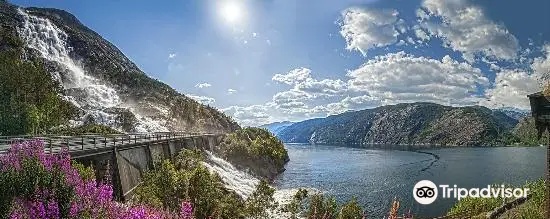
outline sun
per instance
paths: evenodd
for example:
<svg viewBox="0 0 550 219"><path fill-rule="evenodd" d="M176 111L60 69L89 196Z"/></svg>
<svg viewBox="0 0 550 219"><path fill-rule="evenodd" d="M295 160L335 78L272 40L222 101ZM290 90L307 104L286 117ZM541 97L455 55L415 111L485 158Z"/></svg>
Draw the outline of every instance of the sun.
<svg viewBox="0 0 550 219"><path fill-rule="evenodd" d="M243 13L241 5L240 6L237 2L231 1L229 1L224 3L221 7L220 14L225 21L233 24L238 22L242 19L242 15Z"/></svg>

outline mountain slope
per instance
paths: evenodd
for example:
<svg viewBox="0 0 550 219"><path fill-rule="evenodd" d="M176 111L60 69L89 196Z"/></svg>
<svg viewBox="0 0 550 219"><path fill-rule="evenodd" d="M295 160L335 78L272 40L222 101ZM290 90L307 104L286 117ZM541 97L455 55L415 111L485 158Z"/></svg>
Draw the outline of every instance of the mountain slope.
<svg viewBox="0 0 550 219"><path fill-rule="evenodd" d="M495 111L499 111L509 116L510 117L515 119L519 121L529 116L530 116L530 111L526 110L516 109L518 108L507 107L503 107L505 108L500 108L495 110Z"/></svg>
<svg viewBox="0 0 550 219"><path fill-rule="evenodd" d="M295 123L288 121L284 121L282 122L276 122L263 125L259 126L260 128L264 128L266 129L275 135L281 131L285 128Z"/></svg>
<svg viewBox="0 0 550 219"><path fill-rule="evenodd" d="M521 145L530 145L535 146L548 144L548 133L546 132L543 133L539 139L538 135L538 131L535 126L535 122L533 117L526 117L521 119L518 124L512 131L514 143Z"/></svg>
<svg viewBox="0 0 550 219"><path fill-rule="evenodd" d="M59 97L63 105L72 105L75 109L73 114L68 114L54 124L43 127L37 132L47 132L53 125L68 125L75 126L90 123L104 124L126 132L167 131L191 131L228 132L240 128L233 120L212 107L206 106L176 91L167 85L146 75L118 49L99 35L82 24L78 19L68 12L56 9L34 8L22 9L0 0L0 52L12 59L44 70L48 75L41 74L42 77L51 79L54 84L47 88ZM14 96L12 90L6 90L3 85L0 90L13 96L2 99L1 105L10 105L9 99L21 99ZM0 132L8 133L5 122L0 121ZM25 111L20 118L33 118ZM18 77L5 72L5 77ZM24 106L37 104L24 102Z"/></svg>
<svg viewBox="0 0 550 219"><path fill-rule="evenodd" d="M277 136L285 142L304 143L310 142L320 144L367 144L371 143L396 144L421 143L470 146L477 145L494 145L500 143L500 139L518 124L516 120L499 111L493 111L487 108L478 106L468 107L451 107L430 103L405 103L403 104L391 105L370 109L345 113L324 118L308 120L291 125L280 132Z"/></svg>

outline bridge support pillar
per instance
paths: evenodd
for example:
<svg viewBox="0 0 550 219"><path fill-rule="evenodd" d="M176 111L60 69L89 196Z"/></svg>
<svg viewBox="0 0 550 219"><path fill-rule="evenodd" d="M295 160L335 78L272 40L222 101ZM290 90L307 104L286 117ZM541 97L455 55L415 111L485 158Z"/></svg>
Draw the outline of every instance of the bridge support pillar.
<svg viewBox="0 0 550 219"><path fill-rule="evenodd" d="M125 201L124 194L121 181L119 166L118 161L118 155L117 146L113 147L112 156L111 161L112 159L112 169L113 167L112 176L112 181L113 191L117 200L123 202Z"/></svg>
<svg viewBox="0 0 550 219"><path fill-rule="evenodd" d="M172 158L174 158L177 154L178 150L177 149L177 142L175 140L171 140L167 142L168 146L169 152L169 157Z"/></svg>
<svg viewBox="0 0 550 219"><path fill-rule="evenodd" d="M144 148L146 152L147 159L147 163L148 169L153 169L154 167L154 161L153 154L151 150L151 146L150 143L147 143L147 144Z"/></svg>

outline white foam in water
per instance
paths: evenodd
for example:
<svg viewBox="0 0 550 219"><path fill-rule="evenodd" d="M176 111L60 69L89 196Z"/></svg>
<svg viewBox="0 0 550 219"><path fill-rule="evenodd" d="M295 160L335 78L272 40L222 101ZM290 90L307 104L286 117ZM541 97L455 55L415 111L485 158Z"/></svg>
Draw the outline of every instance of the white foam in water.
<svg viewBox="0 0 550 219"><path fill-rule="evenodd" d="M256 186L260 181L260 180L243 171L238 170L231 164L223 159L216 156L209 151L206 151L208 157L207 162L202 162L211 172L216 173L220 176L225 185L225 187L235 192L244 199L247 199L254 191ZM283 189L275 191L274 196L275 201L281 206L287 204L289 204L293 197L299 189L295 188L296 189ZM277 219L282 219L289 218L289 215L279 212L270 212L270 218ZM305 188L310 192L319 192L318 190Z"/></svg>
<svg viewBox="0 0 550 219"><path fill-rule="evenodd" d="M239 195L245 199L251 195L254 191L256 186L259 182L259 180L249 174L244 172L237 169L231 164L223 159L215 156L211 152L207 151L208 159L209 162L202 162L211 172L215 172L221 177L227 188L235 192Z"/></svg>
<svg viewBox="0 0 550 219"><path fill-rule="evenodd" d="M141 122L140 123L136 125L135 130L136 128L136 132L147 132L153 130L157 132L167 132L170 130L161 124L165 121L160 121L159 119L155 119L148 117L142 116L134 111L132 108L129 108L131 112L135 115L137 120Z"/></svg>
<svg viewBox="0 0 550 219"><path fill-rule="evenodd" d="M20 36L26 43L27 47L34 49L39 52L42 57L47 60L56 63L61 67L65 68L67 73L62 78L58 72L52 72L52 77L61 83L65 89L71 89L76 88L85 92L85 98L79 98L72 96L65 96L64 98L85 111L87 115L83 118L92 117L97 122L102 124L111 126L114 124L116 115L105 112L105 109L113 107L126 108L121 106L122 103L116 90L106 85L97 79L87 74L82 67L69 56L70 50L67 44L68 35L62 30L46 19L30 15L21 9L18 9L19 14L24 17L24 23L22 28L18 28L18 32ZM162 121L152 119L148 117L139 115L131 109L130 110L136 117L138 121L137 130L141 132L164 131L169 131L166 127L161 125ZM73 125L81 125L83 121L73 121Z"/></svg>

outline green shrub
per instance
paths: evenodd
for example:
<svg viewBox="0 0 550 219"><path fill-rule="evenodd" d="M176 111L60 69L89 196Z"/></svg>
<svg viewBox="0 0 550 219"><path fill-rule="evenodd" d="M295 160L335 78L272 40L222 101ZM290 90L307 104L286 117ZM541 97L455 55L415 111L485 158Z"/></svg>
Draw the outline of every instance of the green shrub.
<svg viewBox="0 0 550 219"><path fill-rule="evenodd" d="M546 202L547 188L545 182L542 178L533 182L528 182L525 186L529 188L531 194L531 198L522 205L519 206L509 214L506 218L512 218L535 219L541 219L546 218Z"/></svg>
<svg viewBox="0 0 550 219"><path fill-rule="evenodd" d="M187 177L186 173L177 170L173 164L167 159L155 164L155 170L146 172L144 176L142 184L136 188L136 192L134 198L136 202L150 205L158 208L163 207L175 211L179 208L180 200L185 200L187 196L186 190L187 186Z"/></svg>
<svg viewBox="0 0 550 219"><path fill-rule="evenodd" d="M288 213L291 219L297 219L300 213L304 212L306 208L305 207L307 201L308 195L308 191L304 189L299 189L294 195L290 203L289 203L282 207L281 211L284 212Z"/></svg>
<svg viewBox="0 0 550 219"><path fill-rule="evenodd" d="M535 121L533 117L528 117L520 120L517 126L513 129L512 133L514 137L513 143L517 143L521 145L534 146L542 145L546 144L547 139L548 135L545 131L539 139L538 137L538 132L535 126Z"/></svg>
<svg viewBox="0 0 550 219"><path fill-rule="evenodd" d="M4 107L0 107L0 135L7 135L30 134L42 134L47 132L52 128L64 124L76 114L76 108L70 103L62 99L59 94L63 91L60 86L45 69L43 62L38 59L20 60L21 55L20 51L9 50L0 53L0 82L0 105Z"/></svg>
<svg viewBox="0 0 550 219"><path fill-rule="evenodd" d="M247 217L252 218L270 218L268 213L273 211L278 207L273 197L275 189L269 186L266 180L261 180L259 184L257 185L255 190L251 196L246 200L246 208L245 213Z"/></svg>
<svg viewBox="0 0 550 219"><path fill-rule="evenodd" d="M72 160L71 162L71 166L77 170L81 178L85 181L95 180L95 173L94 169L90 166L87 167L83 164L79 163L76 161Z"/></svg>
<svg viewBox="0 0 550 219"><path fill-rule="evenodd" d="M332 218L336 217L338 208L338 205L337 205L334 197L329 197L325 198L322 194L315 194L310 197L307 215L308 219L317 216L324 216L326 215L327 217Z"/></svg>
<svg viewBox="0 0 550 219"><path fill-rule="evenodd" d="M274 170L278 171L283 169L285 164L289 161L288 153L283 144L280 140L265 129L259 128L247 127L226 135L220 146L221 153L224 158L231 162L246 166L247 169L251 169ZM271 177L265 174L257 173L262 177Z"/></svg>
<svg viewBox="0 0 550 219"><path fill-rule="evenodd" d="M176 157L175 162L168 160L164 160L155 164L155 169L147 172L142 183L138 187L134 196L134 202L167 209L170 211L175 212L180 209L180 203L187 201L191 202L194 208L194 215L198 218L205 218L209 216L226 219L243 218L247 209L244 202L236 193L229 191L225 188L222 180L217 174L213 174L201 163L204 159L204 154L197 150L193 150L183 149ZM266 190L262 186L262 190L255 192L255 204L262 203L265 199Z"/></svg>
<svg viewBox="0 0 550 219"><path fill-rule="evenodd" d="M531 198L523 204L515 208L508 217L511 218L545 218L546 194L546 189L545 180L540 179L533 182L529 182L522 186L528 188L531 195ZM466 212L471 216L475 216L489 212L502 205L505 202L513 200L511 199L506 200L500 197L496 198L472 198L468 197L460 200L452 207L448 213L448 215L460 214Z"/></svg>
<svg viewBox="0 0 550 219"><path fill-rule="evenodd" d="M306 218L333 219L359 219L363 218L363 210L355 198L340 206L337 203L334 197L330 196L326 196L318 193L310 195L308 199L308 192L301 188L293 197L291 202L282 207L282 211L288 214L290 218L294 219L302 216Z"/></svg>
<svg viewBox="0 0 550 219"><path fill-rule="evenodd" d="M338 215L337 219L361 219L363 216L363 211L361 207L358 203L355 197L353 197L352 200L343 205Z"/></svg>

